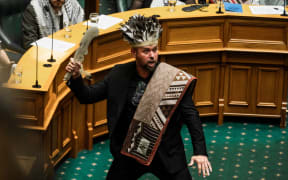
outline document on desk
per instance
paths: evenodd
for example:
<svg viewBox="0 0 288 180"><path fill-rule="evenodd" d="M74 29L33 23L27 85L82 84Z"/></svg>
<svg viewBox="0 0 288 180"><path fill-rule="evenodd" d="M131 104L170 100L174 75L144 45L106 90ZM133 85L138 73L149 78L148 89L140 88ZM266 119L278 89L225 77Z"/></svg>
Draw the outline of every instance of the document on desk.
<svg viewBox="0 0 288 180"><path fill-rule="evenodd" d="M110 16L106 15L100 15L99 18L98 23L92 23L89 19L88 24L88 26L95 27L97 27L104 30L110 27L123 21L123 19ZM82 24L86 26L87 26L87 22L86 22L84 23Z"/></svg>
<svg viewBox="0 0 288 180"><path fill-rule="evenodd" d="M71 48L76 45L73 43L71 43L59 40L54 39L53 42L53 50L62 52L67 50ZM46 48L51 50L52 44L52 39L48 37L44 37L36 41L39 47L41 47ZM30 43L35 46L35 43L33 42L34 43Z"/></svg>
<svg viewBox="0 0 288 180"><path fill-rule="evenodd" d="M283 10L283 6L249 6L250 9L253 14L257 14L258 15L262 14L262 15L266 14L270 15L269 14L273 15L274 14L282 14L284 9Z"/></svg>

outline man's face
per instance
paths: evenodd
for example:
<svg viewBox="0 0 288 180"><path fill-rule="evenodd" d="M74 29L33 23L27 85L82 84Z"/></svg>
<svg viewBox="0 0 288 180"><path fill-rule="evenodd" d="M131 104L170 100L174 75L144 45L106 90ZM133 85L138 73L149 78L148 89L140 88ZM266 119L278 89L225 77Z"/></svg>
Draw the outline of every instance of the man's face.
<svg viewBox="0 0 288 180"><path fill-rule="evenodd" d="M57 11L61 10L62 6L65 2L65 0L50 0L50 2L53 8Z"/></svg>
<svg viewBox="0 0 288 180"><path fill-rule="evenodd" d="M132 54L136 59L136 65L142 69L150 72L154 71L154 70L156 66L157 61L158 63L158 49L157 45L152 45L150 46L145 46L136 48L132 48L131 50Z"/></svg>

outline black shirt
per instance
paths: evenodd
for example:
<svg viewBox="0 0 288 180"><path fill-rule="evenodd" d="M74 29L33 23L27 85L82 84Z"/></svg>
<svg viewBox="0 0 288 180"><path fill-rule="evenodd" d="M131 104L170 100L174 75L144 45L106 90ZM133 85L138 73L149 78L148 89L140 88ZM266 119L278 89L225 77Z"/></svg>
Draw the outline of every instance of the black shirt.
<svg viewBox="0 0 288 180"><path fill-rule="evenodd" d="M125 105L120 118L116 126L114 133L116 133L115 139L110 139L118 146L116 147L118 152L115 152L118 154L122 148L123 143L127 134L129 127L129 126L134 115L137 107L141 99L150 80L153 74L152 72L151 74L148 78L144 79L138 75L136 69L134 74L133 72L133 76L130 80L128 87L128 91L127 93Z"/></svg>

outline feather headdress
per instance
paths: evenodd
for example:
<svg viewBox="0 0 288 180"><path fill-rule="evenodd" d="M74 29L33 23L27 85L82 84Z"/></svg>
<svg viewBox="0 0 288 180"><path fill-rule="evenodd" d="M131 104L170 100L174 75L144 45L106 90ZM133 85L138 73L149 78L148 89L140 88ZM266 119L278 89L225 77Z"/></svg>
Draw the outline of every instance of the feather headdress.
<svg viewBox="0 0 288 180"><path fill-rule="evenodd" d="M127 40L132 47L138 47L145 46L154 45L158 44L158 40L161 34L162 30L162 28L156 16L146 17L137 14L135 15L130 17L128 21L124 24L121 24L121 29L125 40Z"/></svg>

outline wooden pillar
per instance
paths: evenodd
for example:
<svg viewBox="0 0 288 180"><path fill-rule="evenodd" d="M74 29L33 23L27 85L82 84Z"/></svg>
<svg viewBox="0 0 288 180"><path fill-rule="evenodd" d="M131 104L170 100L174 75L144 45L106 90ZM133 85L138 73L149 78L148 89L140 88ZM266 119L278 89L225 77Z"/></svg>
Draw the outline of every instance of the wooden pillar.
<svg viewBox="0 0 288 180"><path fill-rule="evenodd" d="M101 0L85 0L85 19L88 19L89 18L89 14L93 12L98 12L99 14L99 1Z"/></svg>
<svg viewBox="0 0 288 180"><path fill-rule="evenodd" d="M220 84L219 91L218 108L218 124L221 125L223 124L223 122L224 114L223 116L225 102L224 95L224 91L225 85L224 87L225 81L225 77L226 61L226 53L224 52L223 51L221 55L220 74L219 82Z"/></svg>

